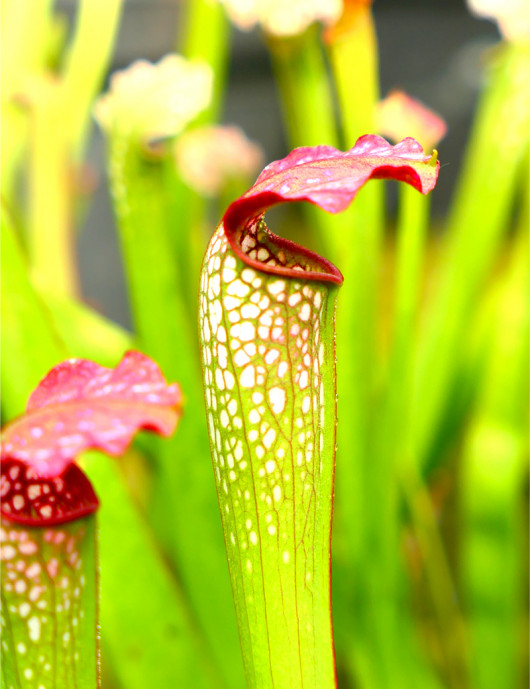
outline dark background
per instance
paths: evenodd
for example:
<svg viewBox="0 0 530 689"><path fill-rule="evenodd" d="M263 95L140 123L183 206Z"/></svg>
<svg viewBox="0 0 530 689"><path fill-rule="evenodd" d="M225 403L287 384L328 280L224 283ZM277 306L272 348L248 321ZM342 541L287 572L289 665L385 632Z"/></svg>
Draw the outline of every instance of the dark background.
<svg viewBox="0 0 530 689"><path fill-rule="evenodd" d="M432 198L434 216L443 216L447 208L467 137L481 81L484 51L498 41L498 31L492 23L475 18L468 11L464 0L376 0L373 6L380 48L381 95L398 86L421 100L444 117L450 129L439 149L442 168L436 192ZM263 146L266 162L283 157L287 153L273 78L267 52L257 30L247 33L232 29L232 51L224 111L223 123L240 125L247 135ZM78 254L84 299L113 320L126 326L130 325L122 268L104 171L104 146L101 134L94 126L88 156L90 165L96 172L97 186L93 200L82 226L78 244ZM183 3L178 0L128 0L125 5L111 71L124 68L136 59L143 58L155 61L165 54L174 50ZM75 15L77 2L58 2L58 10L66 15L71 23Z"/></svg>

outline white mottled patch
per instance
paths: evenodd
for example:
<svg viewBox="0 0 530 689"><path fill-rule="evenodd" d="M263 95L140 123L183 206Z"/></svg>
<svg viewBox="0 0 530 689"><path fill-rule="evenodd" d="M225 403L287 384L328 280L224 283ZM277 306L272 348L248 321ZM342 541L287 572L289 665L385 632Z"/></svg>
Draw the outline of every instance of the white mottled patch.
<svg viewBox="0 0 530 689"><path fill-rule="evenodd" d="M285 408L286 400L286 393L284 389L280 387L274 387L269 390L268 394L269 400L272 410L274 414L279 414L283 412Z"/></svg>
<svg viewBox="0 0 530 689"><path fill-rule="evenodd" d="M244 368L239 377L240 385L246 388L250 388L254 387L255 383L255 367L251 365Z"/></svg>

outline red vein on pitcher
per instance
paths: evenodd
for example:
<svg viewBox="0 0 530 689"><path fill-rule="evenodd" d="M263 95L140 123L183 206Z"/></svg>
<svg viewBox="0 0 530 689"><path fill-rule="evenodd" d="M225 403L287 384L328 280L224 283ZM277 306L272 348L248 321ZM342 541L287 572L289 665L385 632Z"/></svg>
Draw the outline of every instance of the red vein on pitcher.
<svg viewBox="0 0 530 689"><path fill-rule="evenodd" d="M329 147L297 149L288 156L267 166L253 187L229 207L207 250L203 265L200 302L200 321L207 418L217 488L247 676L251 687L335 687L330 590L330 544L335 446L336 404L334 321L336 290L343 280L339 270L327 260L269 232L263 217L267 208L286 201L306 200L334 213L344 209L367 179L385 177L403 180L425 193L435 185L438 167L411 138L393 147L379 137L364 137L346 154Z"/></svg>

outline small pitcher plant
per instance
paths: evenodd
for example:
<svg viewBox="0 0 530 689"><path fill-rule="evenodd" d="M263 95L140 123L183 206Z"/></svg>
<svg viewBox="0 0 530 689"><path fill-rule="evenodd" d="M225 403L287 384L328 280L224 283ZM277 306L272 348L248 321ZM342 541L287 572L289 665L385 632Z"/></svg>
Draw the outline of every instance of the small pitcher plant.
<svg viewBox="0 0 530 689"><path fill-rule="evenodd" d="M114 456L123 453L135 432L142 427L169 436L176 428L182 396L177 384L167 385L156 363L138 352L128 352L114 371L87 360L70 360L56 366L40 383L29 399L25 415L9 424L2 434L0 492L2 499L1 509L2 613L2 676L7 689L97 687L99 683L98 583L96 511L99 503L90 481L73 459L88 448L96 448Z"/></svg>
<svg viewBox="0 0 530 689"><path fill-rule="evenodd" d="M336 686L331 619L331 526L336 437L335 299L343 277L338 269L321 256L271 233L264 222L265 211L279 203L307 201L335 214L348 207L360 188L371 178L404 180L426 195L435 185L439 168L436 156L428 156L412 138L393 146L377 136L364 136L346 154L327 146L295 149L287 158L268 164L250 190L228 208L207 249L202 272L199 314L208 424L215 476L249 687L331 687Z"/></svg>

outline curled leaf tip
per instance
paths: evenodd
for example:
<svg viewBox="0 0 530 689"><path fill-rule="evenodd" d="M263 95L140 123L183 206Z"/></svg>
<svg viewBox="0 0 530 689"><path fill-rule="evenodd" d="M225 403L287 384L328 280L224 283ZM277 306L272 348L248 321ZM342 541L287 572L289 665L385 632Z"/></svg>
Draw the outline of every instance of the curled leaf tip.
<svg viewBox="0 0 530 689"><path fill-rule="evenodd" d="M168 385L156 363L141 353L132 351L126 353L116 369L109 369L89 360L71 359L61 363L49 372L30 397L25 414L8 425L3 432L1 453L2 461L16 459L33 468L41 478L59 477L79 454L89 449L97 449L112 455L121 454L128 446L135 432L141 429L149 429L166 436L174 431L178 420L182 398L178 384Z"/></svg>
<svg viewBox="0 0 530 689"><path fill-rule="evenodd" d="M306 201L334 214L346 209L364 184L370 179L392 179L406 182L423 194L429 193L435 186L439 170L439 163L426 154L420 144L412 138L406 138L393 146L381 137L374 135L361 136L349 151L343 152L329 146L304 147L295 149L285 158L274 162L265 167L254 185L228 208L223 219L223 227L228 241L238 257L252 267L270 273L291 277L300 277L342 284L341 272L327 260L310 251L278 237L269 231L264 220L264 214L270 208L281 203Z"/></svg>

